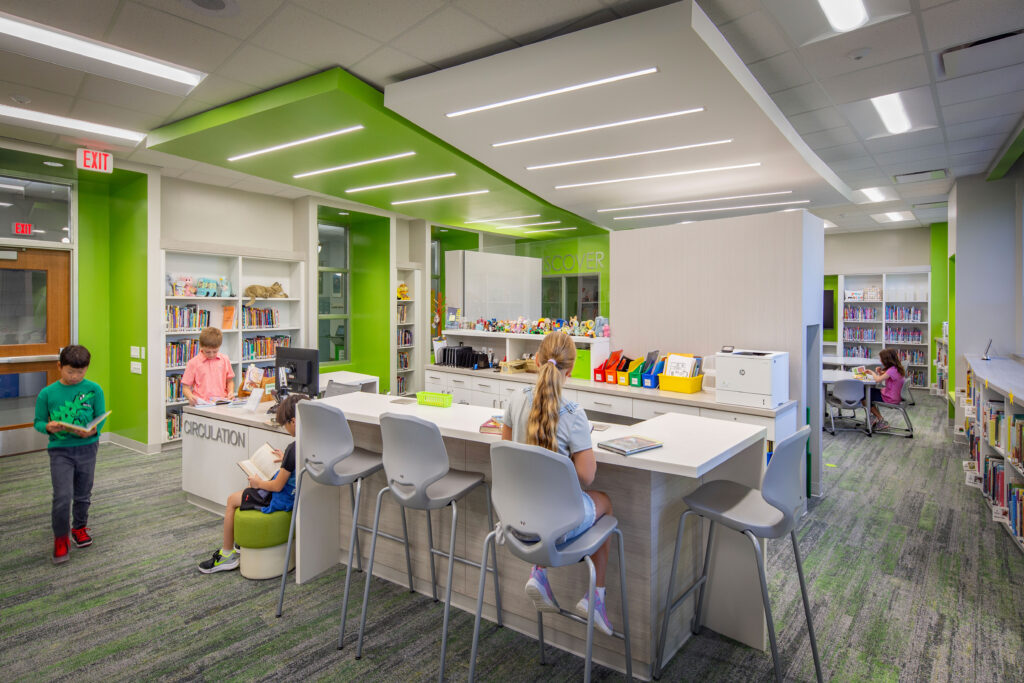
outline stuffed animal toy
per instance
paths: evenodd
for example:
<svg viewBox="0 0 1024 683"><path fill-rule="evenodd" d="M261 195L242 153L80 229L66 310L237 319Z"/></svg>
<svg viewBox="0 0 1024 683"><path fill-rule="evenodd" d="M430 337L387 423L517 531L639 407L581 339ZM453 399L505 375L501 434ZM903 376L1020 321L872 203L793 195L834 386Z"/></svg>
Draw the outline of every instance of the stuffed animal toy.
<svg viewBox="0 0 1024 683"><path fill-rule="evenodd" d="M212 278L201 277L196 280L197 290L197 296L204 297L213 297L217 296L218 286L217 281Z"/></svg>
<svg viewBox="0 0 1024 683"><path fill-rule="evenodd" d="M397 288L397 299L403 301L410 300L408 287L405 282L400 282Z"/></svg>
<svg viewBox="0 0 1024 683"><path fill-rule="evenodd" d="M179 287L181 296L196 296L196 287L191 276L189 275L185 275L178 278Z"/></svg>
<svg viewBox="0 0 1024 683"><path fill-rule="evenodd" d="M217 281L218 289L218 293L219 297L226 298L231 296L231 285L229 280L225 277L219 277Z"/></svg>
<svg viewBox="0 0 1024 683"><path fill-rule="evenodd" d="M274 282L271 286L267 286L254 284L247 286L243 292L244 296L249 297L248 305L251 306L254 304L256 298L287 298L287 294L283 290L283 288L280 283Z"/></svg>

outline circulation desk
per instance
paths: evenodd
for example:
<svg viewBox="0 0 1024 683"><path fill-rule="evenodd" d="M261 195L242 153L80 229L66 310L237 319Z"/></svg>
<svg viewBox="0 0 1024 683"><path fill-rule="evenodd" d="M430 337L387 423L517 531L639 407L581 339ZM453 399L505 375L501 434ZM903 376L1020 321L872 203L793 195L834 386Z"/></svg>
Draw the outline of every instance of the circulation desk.
<svg viewBox="0 0 1024 683"><path fill-rule="evenodd" d="M592 489L608 492L625 538L634 673L649 678L664 606L678 520L685 507L681 498L705 481L728 478L758 488L764 468L765 427L670 413L628 427L616 425L592 435L595 442L627 435L642 435L665 442L662 448L627 457L594 448L599 465ZM479 426L496 413L492 408L463 405L442 408L396 403L395 397L357 393L322 399L345 412L358 447L381 452L379 416L386 412L415 415L438 424L453 468L490 474L489 445L501 437L479 433ZM756 568L748 539L724 530L716 535L706 599L706 627L762 650L766 648L766 628ZM305 477L297 522L296 580L301 584L345 561L351 520L350 493L335 487L322 486ZM536 612L523 590L531 567L497 546L505 625L536 638ZM459 503L457 555L479 561L487 528L485 488L480 487ZM431 595L425 512L407 511L416 591ZM680 557L678 591L698 578L702 569L704 528L689 520ZM548 575L560 604L570 609L586 590L586 567L582 565L551 570ZM548 643L578 654L585 650L585 627L565 618L545 617L545 632ZM400 543L379 539L374 574L404 586L407 580L404 551ZM454 569L452 603L465 611L474 610L479 570L457 563ZM624 670L622 641L595 633L594 660L617 670ZM667 651L670 656L689 637L694 598L672 616ZM618 580L618 552L612 552L607 574L607 608L614 627L622 630ZM361 524L371 527L377 492L387 484L381 471L364 482L359 514ZM386 495L381 512L381 530L401 536L401 518L397 504ZM447 508L431 513L436 547L447 548L451 512ZM493 582L487 581L484 616L495 621ZM368 532L359 538L365 566L370 544ZM443 584L447 569L444 558L438 558L437 575ZM482 653L486 653L489 629L483 630Z"/></svg>

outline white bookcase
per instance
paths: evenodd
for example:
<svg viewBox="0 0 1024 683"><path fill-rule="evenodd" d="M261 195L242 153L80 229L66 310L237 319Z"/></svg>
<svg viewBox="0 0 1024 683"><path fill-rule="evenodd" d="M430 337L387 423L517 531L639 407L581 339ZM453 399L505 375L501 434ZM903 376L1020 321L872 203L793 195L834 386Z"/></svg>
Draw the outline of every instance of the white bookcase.
<svg viewBox="0 0 1024 683"><path fill-rule="evenodd" d="M412 395L424 388L424 366L429 362L431 342L428 314L431 309L429 261L430 251L430 226L426 221L395 219L394 262L391 295L392 302L391 377L391 393L397 395ZM404 282L408 288L409 300L397 300L397 286Z"/></svg>
<svg viewBox="0 0 1024 683"><path fill-rule="evenodd" d="M195 353L180 352L177 359L172 359L172 345L193 344L197 353L199 333L202 325L186 326L173 326L170 314L172 308L187 309L208 313L210 326L221 328L223 335L221 351L230 359L238 382L244 369L250 365L273 366L274 354L257 354L251 346L278 336L287 336L291 346L303 346L305 341L302 303L304 265L301 261L242 257L234 255L163 251L165 321L163 331L163 374L165 378L164 405L166 428L163 441L167 443L180 440L180 416L182 407L188 402L179 394L172 397L172 385L180 380L188 360ZM194 282L199 278L221 279L229 284L226 292L217 291L218 296L202 297L172 290L172 283L186 275L191 276ZM269 286L276 282L280 283L287 298L255 298L250 312L249 298L242 295L250 284ZM259 311L272 311L272 319L261 325L256 315L246 315ZM231 306L234 310L230 324L224 328L225 308Z"/></svg>

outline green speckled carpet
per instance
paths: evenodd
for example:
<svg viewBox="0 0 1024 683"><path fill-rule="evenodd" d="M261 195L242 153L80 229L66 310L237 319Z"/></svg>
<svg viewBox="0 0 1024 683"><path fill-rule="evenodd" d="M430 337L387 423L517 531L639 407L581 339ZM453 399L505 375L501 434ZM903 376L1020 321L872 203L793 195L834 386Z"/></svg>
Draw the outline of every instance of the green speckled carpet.
<svg viewBox="0 0 1024 683"><path fill-rule="evenodd" d="M355 662L353 648L334 649L344 567L304 586L289 586L284 619L274 619L277 582L250 582L234 572L203 576L194 567L215 549L222 520L183 502L178 451L144 457L108 444L100 449L90 522L96 542L90 549L71 549L71 562L57 568L50 563L48 458L42 453L0 459L0 666L4 680L310 680L409 681L436 679L441 607L423 596L411 596L399 587L375 579L364 659ZM825 676L834 680L977 681L1024 680L1024 557L1003 531L987 520L988 510L977 491L963 486L962 449L952 447L944 421L945 403L923 395L911 413L918 431L914 440L846 433L826 441L825 495L801 522L800 533ZM549 666L537 666L535 641L489 624L483 632L479 669L481 681L581 680L583 667L580 659L549 648ZM772 680L771 657L707 632L691 640L671 662L662 680L725 681ZM813 681L813 669L790 545L773 543L769 550L769 579L785 675L790 680ZM465 680L472 627L471 615L454 610L448 668L451 680ZM622 680L621 675L596 666L594 680ZM350 624L356 628L360 599L350 605Z"/></svg>

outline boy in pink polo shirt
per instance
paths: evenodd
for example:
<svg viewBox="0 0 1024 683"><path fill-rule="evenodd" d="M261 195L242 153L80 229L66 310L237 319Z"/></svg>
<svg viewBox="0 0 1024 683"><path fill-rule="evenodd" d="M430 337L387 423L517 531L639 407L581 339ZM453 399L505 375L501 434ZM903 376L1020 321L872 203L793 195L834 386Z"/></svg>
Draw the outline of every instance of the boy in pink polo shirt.
<svg viewBox="0 0 1024 683"><path fill-rule="evenodd" d="M182 379L183 393L191 405L195 405L199 399L208 400L223 397L232 399L236 396L233 382L234 374L230 361L227 356L218 352L222 342L222 331L213 327L207 327L200 332L199 341L200 353L188 361Z"/></svg>

